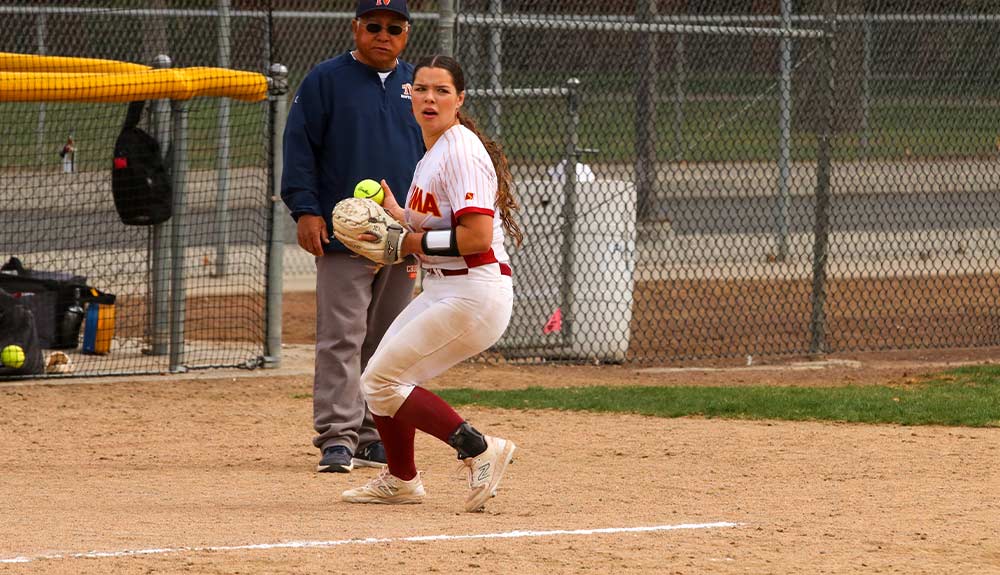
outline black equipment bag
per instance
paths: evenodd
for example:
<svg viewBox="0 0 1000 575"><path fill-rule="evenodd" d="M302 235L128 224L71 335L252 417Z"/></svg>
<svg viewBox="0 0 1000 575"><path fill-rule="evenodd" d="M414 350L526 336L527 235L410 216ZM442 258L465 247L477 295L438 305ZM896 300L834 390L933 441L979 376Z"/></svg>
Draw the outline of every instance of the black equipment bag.
<svg viewBox="0 0 1000 575"><path fill-rule="evenodd" d="M127 225L153 225L163 223L171 217L173 196L170 177L161 156L161 148L157 140L137 126L145 105L145 100L130 103L123 127L115 143L112 174L112 190L115 207L123 223Z"/></svg>
<svg viewBox="0 0 1000 575"><path fill-rule="evenodd" d="M21 301L0 288L0 350L10 345L18 345L23 349L25 356L24 364L19 367L9 367L0 363L0 377L9 376L41 374L44 370L44 365L41 348L37 333L32 311Z"/></svg>
<svg viewBox="0 0 1000 575"><path fill-rule="evenodd" d="M39 347L50 349L74 349L79 345L80 330L84 317L83 303L88 292L87 278L65 272L49 272L26 269L18 258L13 257L0 267L0 287L32 312Z"/></svg>

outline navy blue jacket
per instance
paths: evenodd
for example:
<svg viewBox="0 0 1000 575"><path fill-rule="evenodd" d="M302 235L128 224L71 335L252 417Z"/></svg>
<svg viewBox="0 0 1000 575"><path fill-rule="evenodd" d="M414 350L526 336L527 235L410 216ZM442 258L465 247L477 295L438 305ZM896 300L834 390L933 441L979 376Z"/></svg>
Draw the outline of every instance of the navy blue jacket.
<svg viewBox="0 0 1000 575"><path fill-rule="evenodd" d="M281 195L296 221L303 214L322 215L326 221L331 243L323 247L327 251L348 251L333 237L330 219L333 206L340 200L353 195L354 186L362 179L386 180L399 204L403 205L417 163L425 151L421 131L412 114L410 91L414 66L401 60L385 81L384 88L376 71L356 59L348 52L316 65L304 79L291 104L284 134L284 160Z"/></svg>

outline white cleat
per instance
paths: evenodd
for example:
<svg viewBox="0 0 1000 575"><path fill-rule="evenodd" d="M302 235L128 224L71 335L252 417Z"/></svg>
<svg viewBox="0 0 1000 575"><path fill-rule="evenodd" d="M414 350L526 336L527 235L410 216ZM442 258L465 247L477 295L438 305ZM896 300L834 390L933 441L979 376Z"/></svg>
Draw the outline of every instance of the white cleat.
<svg viewBox="0 0 1000 575"><path fill-rule="evenodd" d="M342 501L354 503L401 504L417 504L422 502L426 494L419 474L409 481L405 481L390 474L387 467L382 469L376 477L364 485L353 489L347 490L342 493Z"/></svg>
<svg viewBox="0 0 1000 575"><path fill-rule="evenodd" d="M511 441L495 437L485 436L487 448L481 455L461 460L467 468L470 488L471 491L465 503L465 511L474 512L482 510L487 500L495 496L499 485L504 473L511 462L517 446Z"/></svg>

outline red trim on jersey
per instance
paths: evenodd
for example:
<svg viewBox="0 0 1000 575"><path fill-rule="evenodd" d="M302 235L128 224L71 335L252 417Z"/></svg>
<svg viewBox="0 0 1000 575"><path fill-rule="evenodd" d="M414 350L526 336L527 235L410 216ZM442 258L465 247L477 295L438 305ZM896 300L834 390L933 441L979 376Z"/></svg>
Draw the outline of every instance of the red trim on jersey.
<svg viewBox="0 0 1000 575"><path fill-rule="evenodd" d="M459 269L431 268L427 269L435 269L440 272L444 276L451 276L468 275L469 271L467 268ZM512 268L507 264L501 262L499 265L501 275L506 276L512 276Z"/></svg>
<svg viewBox="0 0 1000 575"><path fill-rule="evenodd" d="M492 209L470 206L463 208L454 214L454 218L458 219L457 218L462 215L469 213L475 213L487 215L492 217L496 213Z"/></svg>
<svg viewBox="0 0 1000 575"><path fill-rule="evenodd" d="M469 268L477 267L498 262L491 247L488 251L475 254L465 255L463 257L466 263Z"/></svg>

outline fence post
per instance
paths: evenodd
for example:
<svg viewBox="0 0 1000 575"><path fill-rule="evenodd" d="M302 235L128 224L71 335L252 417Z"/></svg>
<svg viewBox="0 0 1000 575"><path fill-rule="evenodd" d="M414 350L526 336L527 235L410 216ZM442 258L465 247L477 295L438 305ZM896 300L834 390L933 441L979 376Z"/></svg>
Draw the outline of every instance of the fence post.
<svg viewBox="0 0 1000 575"><path fill-rule="evenodd" d="M489 25L489 42L487 48L489 64L489 73L488 84L491 89L498 91L502 90L502 30L501 26ZM501 136L501 129L502 105L499 97L494 97L490 102L487 110L489 131L495 139ZM502 0L490 0L489 9L491 16L498 17L502 15Z"/></svg>
<svg viewBox="0 0 1000 575"><path fill-rule="evenodd" d="M562 310L562 336L564 345L572 345L575 305L575 300L572 288L572 275L575 268L575 252L574 247L575 233L577 178L576 172L579 155L579 136L578 132L579 122L579 92L580 80L576 78L567 79L568 97L567 95L568 110L566 144L566 157L563 170L564 180L564 200L562 208L562 224L563 240L561 246L561 270L560 303Z"/></svg>
<svg viewBox="0 0 1000 575"><path fill-rule="evenodd" d="M216 221L216 251L214 276L225 276L230 224L228 202L229 190L230 128L230 99L222 97L218 99L218 118L219 136L217 159L217 193L214 214ZM231 48L230 35L231 20L230 11L230 0L218 0L218 65L222 68L229 68Z"/></svg>
<svg viewBox="0 0 1000 575"><path fill-rule="evenodd" d="M166 355L169 350L170 262L170 247L168 243L172 227L172 220L154 225L151 234L151 283L147 303L149 307L150 347L144 352L153 355ZM152 102L151 130L161 146L161 152L165 161L169 160L168 153L171 141L171 110L169 100L159 99ZM171 58L164 54L160 54L153 60L152 67L156 69L166 69L172 66Z"/></svg>
<svg viewBox="0 0 1000 575"><path fill-rule="evenodd" d="M184 256L186 243L185 210L187 175L187 161L189 100L172 100L172 181L173 193L171 235L171 285L169 370L174 373L187 371L184 362L186 300Z"/></svg>
<svg viewBox="0 0 1000 575"><path fill-rule="evenodd" d="M439 21L438 25L440 50L442 54L451 56L454 52L454 30L456 18L455 9L455 0L439 0Z"/></svg>
<svg viewBox="0 0 1000 575"><path fill-rule="evenodd" d="M40 101L38 111L38 121L36 134L37 148L37 161L39 166L44 165L46 156L45 145L46 119L46 103ZM38 55L43 56L47 54L47 39L48 33L46 13L41 12L36 15L36 25L37 49Z"/></svg>
<svg viewBox="0 0 1000 575"><path fill-rule="evenodd" d="M788 223L790 207L790 188L789 184L791 152L790 148L791 134L791 108L792 38L788 34L792 26L792 11L791 0L781 0L781 25L784 32L779 40L779 66L780 70L779 85L779 106L778 189L778 204L776 212L777 228L777 260L785 262L788 255L788 242L789 228Z"/></svg>
<svg viewBox="0 0 1000 575"><path fill-rule="evenodd" d="M867 159L870 154L870 121L871 99L872 53L873 34L872 22L867 13L862 15L863 31L862 91L861 100L862 115L861 120L861 158Z"/></svg>
<svg viewBox="0 0 1000 575"><path fill-rule="evenodd" d="M674 72L673 76L674 90L674 129L675 161L680 162L685 160L684 128L685 80L686 69L685 60L685 34L675 34L676 39L674 49Z"/></svg>
<svg viewBox="0 0 1000 575"><path fill-rule="evenodd" d="M816 200L814 214L814 236L812 310L810 325L811 336L810 353L818 354L826 352L826 325L825 302L826 298L829 228L830 178L830 145L835 84L834 73L835 66L834 55L836 24L836 0L827 0L824 18L824 35L822 39L819 64L823 87L820 91L820 121L818 139Z"/></svg>
<svg viewBox="0 0 1000 575"><path fill-rule="evenodd" d="M282 230L286 215L280 196L280 192L283 169L283 140L287 111L288 71L284 65L275 63L270 66L270 108L272 132L272 142L270 199L271 203L266 294L266 317L264 363L264 368L276 368L280 366L281 354L282 305L283 279L283 256L284 242Z"/></svg>
<svg viewBox="0 0 1000 575"><path fill-rule="evenodd" d="M635 139L635 157L634 166L638 207L638 218L644 220L652 216L655 202L657 166L656 144L657 134L656 125L657 121L656 96L658 80L658 59L657 42L658 34L650 32L643 32L636 35L639 44L638 55L642 64L637 75L636 92ZM653 23L656 13L655 0L640 0L636 10L636 21L640 23Z"/></svg>

